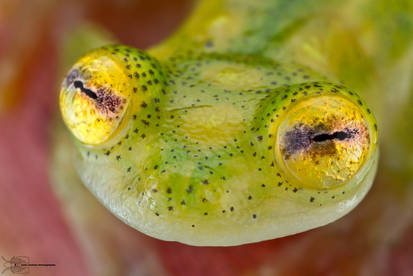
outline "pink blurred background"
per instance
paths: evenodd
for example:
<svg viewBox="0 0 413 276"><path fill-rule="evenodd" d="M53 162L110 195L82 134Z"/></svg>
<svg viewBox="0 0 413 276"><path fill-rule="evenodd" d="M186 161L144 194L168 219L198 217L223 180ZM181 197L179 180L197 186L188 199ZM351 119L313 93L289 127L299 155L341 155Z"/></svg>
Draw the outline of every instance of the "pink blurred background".
<svg viewBox="0 0 413 276"><path fill-rule="evenodd" d="M351 214L328 226L290 237L248 245L226 248L207 248L187 246L178 243L155 240L132 229L120 222L96 202L94 198L81 188L76 192L80 199L62 201L62 195L53 188L49 172L50 168L54 121L59 115L57 108L58 84L62 78L59 66L60 50L66 34L74 26L83 22L91 22L109 31L121 43L144 48L160 41L173 31L190 11L193 5L191 0L170 1L166 0L138 1L89 0L85 1L19 0L1 0L0 5L0 247L0 255L8 259L14 256L29 256L32 263L55 263L56 267L30 268L30 275L268 275L413 275L413 194L411 186L398 189L389 188L389 184L400 182L381 167L377 180L368 196ZM80 210L88 208L82 218L73 218L74 210ZM9 270L4 275L13 275Z"/></svg>

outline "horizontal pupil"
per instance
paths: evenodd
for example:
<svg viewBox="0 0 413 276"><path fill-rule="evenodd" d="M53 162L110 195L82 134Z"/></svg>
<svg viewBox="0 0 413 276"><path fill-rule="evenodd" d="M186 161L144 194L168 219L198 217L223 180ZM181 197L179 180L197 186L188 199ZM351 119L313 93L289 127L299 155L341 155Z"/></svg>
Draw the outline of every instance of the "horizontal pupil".
<svg viewBox="0 0 413 276"><path fill-rule="evenodd" d="M90 90L91 89L84 88L84 86L82 82L77 80L77 81L74 82L74 86L75 88L79 88L80 89L82 93L84 93L89 97L93 99L97 99L97 94Z"/></svg>
<svg viewBox="0 0 413 276"><path fill-rule="evenodd" d="M339 132L335 132L332 134L327 134L325 133L314 136L312 139L315 142L321 142L334 139L343 140L347 138L351 138L352 137L351 133L346 132L342 131L337 131Z"/></svg>

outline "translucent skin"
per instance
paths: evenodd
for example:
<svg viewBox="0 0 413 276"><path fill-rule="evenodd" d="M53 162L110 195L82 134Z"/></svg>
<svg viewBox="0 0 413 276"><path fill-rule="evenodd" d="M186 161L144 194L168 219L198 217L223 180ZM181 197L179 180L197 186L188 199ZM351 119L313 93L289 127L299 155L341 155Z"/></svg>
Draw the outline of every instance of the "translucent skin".
<svg viewBox="0 0 413 276"><path fill-rule="evenodd" d="M84 183L106 207L129 225L153 237L196 245L234 245L270 239L301 232L336 220L354 208L363 198L373 182L378 160L377 137L377 126L372 112L357 94L302 66L276 61L265 53L277 39L271 37L264 26L273 20L267 13L281 8L278 1L264 1L257 4L241 1L234 8L233 1L205 1L178 33L169 40L146 53L128 46L107 46L88 53L74 65L63 82L60 98L60 104L64 120L72 133L79 154L76 166ZM298 6L282 17L277 22L281 25L301 12ZM261 16L249 16L251 8L261 12Z"/></svg>

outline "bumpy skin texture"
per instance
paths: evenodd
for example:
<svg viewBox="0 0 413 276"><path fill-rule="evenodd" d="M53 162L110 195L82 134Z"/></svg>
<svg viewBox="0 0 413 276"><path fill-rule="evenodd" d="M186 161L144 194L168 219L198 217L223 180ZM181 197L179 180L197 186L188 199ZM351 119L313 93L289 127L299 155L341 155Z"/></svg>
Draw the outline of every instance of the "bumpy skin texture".
<svg viewBox="0 0 413 276"><path fill-rule="evenodd" d="M284 1L261 1L255 4L245 1L204 1L177 34L164 43L146 52L125 46L107 46L88 53L74 65L63 82L60 101L63 118L73 135L78 152L77 169L84 183L107 208L132 227L154 237L196 245L236 245L289 235L323 225L341 217L357 205L370 188L376 171L378 155L377 142L377 126L372 112L358 95L335 81L300 65L274 60L271 54L280 38L281 29L288 26L288 22L299 17L305 6Z"/></svg>

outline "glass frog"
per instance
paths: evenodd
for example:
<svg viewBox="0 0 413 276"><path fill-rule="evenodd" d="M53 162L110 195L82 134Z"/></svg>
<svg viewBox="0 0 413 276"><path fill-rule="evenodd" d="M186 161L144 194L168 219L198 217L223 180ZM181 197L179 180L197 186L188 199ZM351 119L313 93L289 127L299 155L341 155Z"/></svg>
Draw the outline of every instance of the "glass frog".
<svg viewBox="0 0 413 276"><path fill-rule="evenodd" d="M63 119L71 133L77 154L75 166L84 184L111 212L129 225L146 234L161 239L202 246L230 246L287 236L321 226L339 219L353 209L364 197L373 183L378 161L378 128L372 111L358 94L345 86L328 72L319 72L294 61L294 57L280 56L278 52L286 34L311 8L310 3L275 1L214 0L201 2L186 23L166 41L145 51L124 45L109 45L90 51L75 63L64 78L60 93L60 107Z"/></svg>

